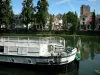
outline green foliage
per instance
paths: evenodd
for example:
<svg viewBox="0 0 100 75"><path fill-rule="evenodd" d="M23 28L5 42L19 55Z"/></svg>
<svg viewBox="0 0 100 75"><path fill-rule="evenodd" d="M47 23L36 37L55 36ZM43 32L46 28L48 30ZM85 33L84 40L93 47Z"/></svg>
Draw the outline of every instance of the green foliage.
<svg viewBox="0 0 100 75"><path fill-rule="evenodd" d="M69 23L73 23L74 22L74 18L75 16L73 12L69 11L67 14L67 22Z"/></svg>
<svg viewBox="0 0 100 75"><path fill-rule="evenodd" d="M52 24L54 21L53 15L50 15L49 26L49 31L53 30L52 29L52 25L54 24Z"/></svg>
<svg viewBox="0 0 100 75"><path fill-rule="evenodd" d="M65 31L67 28L67 14L64 13L62 17L63 23L63 27L62 27Z"/></svg>
<svg viewBox="0 0 100 75"><path fill-rule="evenodd" d="M37 23L39 24L42 29L44 28L47 21L48 12L48 8L49 4L48 4L47 0L39 0L37 4L37 11L36 15L37 19Z"/></svg>
<svg viewBox="0 0 100 75"><path fill-rule="evenodd" d="M95 9L92 15L92 22L91 23L92 29L94 32L95 26Z"/></svg>
<svg viewBox="0 0 100 75"><path fill-rule="evenodd" d="M3 17L5 16L4 12L5 14L5 9L4 2L1 0L0 1L0 28L3 23L4 18Z"/></svg>
<svg viewBox="0 0 100 75"><path fill-rule="evenodd" d="M72 25L72 30L73 34L77 34L76 33L78 29L77 30L78 26L78 17L76 11L75 13L71 12L69 12L69 15L71 15L67 18L71 17L70 18L68 22L72 23L73 27Z"/></svg>
<svg viewBox="0 0 100 75"><path fill-rule="evenodd" d="M74 22L73 26L74 24L73 28L74 34L76 34L78 30L79 20L76 12L75 13L74 18Z"/></svg>
<svg viewBox="0 0 100 75"><path fill-rule="evenodd" d="M23 8L21 14L22 21L26 26L28 30L28 24L32 23L34 20L34 13L33 2L32 4L33 0L24 0L22 4L23 6Z"/></svg>
<svg viewBox="0 0 100 75"><path fill-rule="evenodd" d="M62 17L63 21L63 28L65 31L68 27L68 23L71 23L73 25L70 30L75 34L76 33L78 29L76 28L78 28L79 20L76 12L74 13L70 11L66 14L63 14L63 19Z"/></svg>
<svg viewBox="0 0 100 75"><path fill-rule="evenodd" d="M11 5L10 6L11 0L6 0L4 1L0 0L0 25L4 24L4 26L5 24L7 29L8 27L8 26L12 24L13 15L13 11Z"/></svg>

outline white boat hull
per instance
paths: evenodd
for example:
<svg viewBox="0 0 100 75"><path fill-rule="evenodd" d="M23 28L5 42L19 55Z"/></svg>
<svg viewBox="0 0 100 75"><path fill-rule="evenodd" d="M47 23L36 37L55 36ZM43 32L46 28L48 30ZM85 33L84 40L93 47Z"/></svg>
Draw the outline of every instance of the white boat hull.
<svg viewBox="0 0 100 75"><path fill-rule="evenodd" d="M73 61L74 61L76 54L76 50L77 52L76 48L72 50L74 51L68 55L64 56L56 57L57 56L49 57L51 56L47 57L42 57L28 56L22 56L18 55L20 56L16 55L10 55L0 54L0 61L3 62L17 63L26 64L40 65L60 65L67 64Z"/></svg>

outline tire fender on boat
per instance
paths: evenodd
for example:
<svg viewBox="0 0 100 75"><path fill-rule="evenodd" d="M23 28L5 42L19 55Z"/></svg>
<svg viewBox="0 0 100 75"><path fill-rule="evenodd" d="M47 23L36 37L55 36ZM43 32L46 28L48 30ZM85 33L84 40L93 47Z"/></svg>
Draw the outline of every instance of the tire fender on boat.
<svg viewBox="0 0 100 75"><path fill-rule="evenodd" d="M50 60L49 63L51 65L53 65L53 61Z"/></svg>

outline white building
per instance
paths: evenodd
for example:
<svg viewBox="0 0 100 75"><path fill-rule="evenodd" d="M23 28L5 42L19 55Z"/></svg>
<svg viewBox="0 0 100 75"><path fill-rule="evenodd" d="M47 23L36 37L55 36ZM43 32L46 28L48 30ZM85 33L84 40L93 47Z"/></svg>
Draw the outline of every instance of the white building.
<svg viewBox="0 0 100 75"><path fill-rule="evenodd" d="M53 30L62 30L62 22L63 24L62 16L63 15L59 14L58 15L54 17L54 25Z"/></svg>
<svg viewBox="0 0 100 75"><path fill-rule="evenodd" d="M63 19L62 21L62 15L58 14L59 15L53 16L54 21L52 23L51 29L54 30L61 30L62 28ZM47 22L45 26L45 29L48 30L49 30L50 18L51 17L48 17Z"/></svg>

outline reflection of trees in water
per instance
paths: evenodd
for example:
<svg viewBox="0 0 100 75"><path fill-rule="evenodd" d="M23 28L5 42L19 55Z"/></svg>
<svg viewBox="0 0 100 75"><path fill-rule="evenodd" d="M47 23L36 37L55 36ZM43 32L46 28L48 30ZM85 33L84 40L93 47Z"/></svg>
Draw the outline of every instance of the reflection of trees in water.
<svg viewBox="0 0 100 75"><path fill-rule="evenodd" d="M100 45L99 47L100 43L100 42L97 41L99 40L87 40L89 39L82 41L82 58L84 59L88 59L89 55L89 53L92 60L93 60L95 56L95 53L97 53L98 49L100 53Z"/></svg>
<svg viewBox="0 0 100 75"><path fill-rule="evenodd" d="M84 44L82 44L81 53L81 59L88 59L89 55L89 52L87 48L86 50L86 45Z"/></svg>
<svg viewBox="0 0 100 75"><path fill-rule="evenodd" d="M90 43L90 55L92 60L93 60L95 55L93 54L95 53L94 50L95 45L94 47L94 41L91 45Z"/></svg>
<svg viewBox="0 0 100 75"><path fill-rule="evenodd" d="M90 54L90 58L93 60L95 56L95 53L100 53L100 39L98 38L81 38L82 44L81 53L82 59L88 59L89 58L89 54ZM79 37L65 37L66 42L65 46L67 49L68 45L70 47L75 47L75 46L77 43Z"/></svg>

